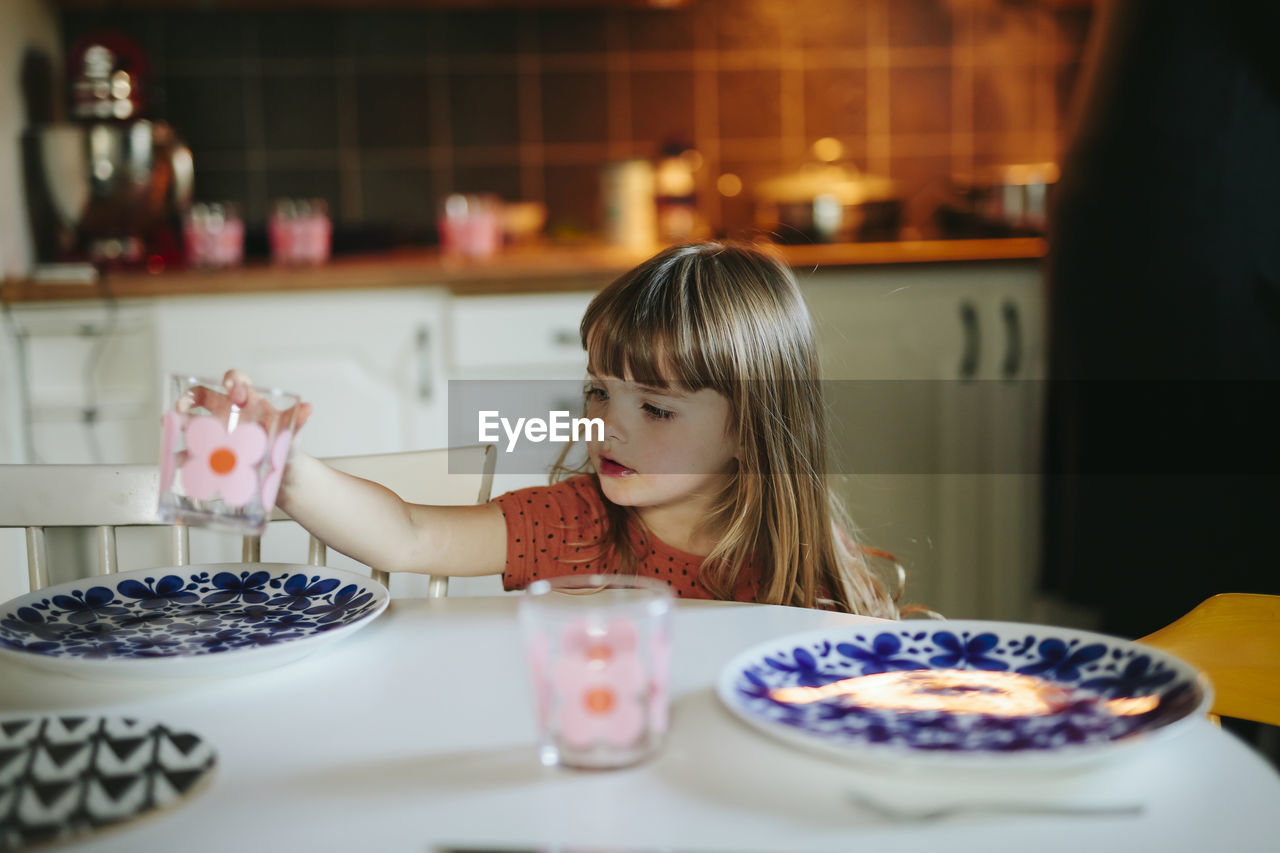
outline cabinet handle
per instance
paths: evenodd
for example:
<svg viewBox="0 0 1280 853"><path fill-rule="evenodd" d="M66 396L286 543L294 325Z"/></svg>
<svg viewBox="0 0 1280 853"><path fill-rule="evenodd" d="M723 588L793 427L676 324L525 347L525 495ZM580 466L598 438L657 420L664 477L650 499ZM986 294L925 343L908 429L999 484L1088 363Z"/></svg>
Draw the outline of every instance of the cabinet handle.
<svg viewBox="0 0 1280 853"><path fill-rule="evenodd" d="M575 330L563 329L557 329L552 334L552 343L556 346L562 347L575 346L579 345L580 341L579 335Z"/></svg>
<svg viewBox="0 0 1280 853"><path fill-rule="evenodd" d="M973 302L965 301L960 304L960 316L964 337L964 345L958 371L961 380L973 380L977 375L980 357L980 335L978 311Z"/></svg>
<svg viewBox="0 0 1280 853"><path fill-rule="evenodd" d="M433 377L430 348L430 328L424 325L418 328L416 336L417 364L417 394L420 401L426 402L430 401L433 395Z"/></svg>
<svg viewBox="0 0 1280 853"><path fill-rule="evenodd" d="M1020 373L1023 352L1022 331L1021 327L1020 314L1017 304L1011 300L1005 300L1002 305L1002 314L1006 331L1006 349L1002 367L1002 375L1005 380L1012 380Z"/></svg>

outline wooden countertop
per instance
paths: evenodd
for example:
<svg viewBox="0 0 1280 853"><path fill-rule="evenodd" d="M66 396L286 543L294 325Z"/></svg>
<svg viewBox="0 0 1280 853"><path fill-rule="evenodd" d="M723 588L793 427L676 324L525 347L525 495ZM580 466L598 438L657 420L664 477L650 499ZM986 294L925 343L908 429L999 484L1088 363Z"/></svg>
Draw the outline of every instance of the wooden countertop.
<svg viewBox="0 0 1280 853"><path fill-rule="evenodd" d="M143 271L109 272L93 284L13 278L0 283L0 302L32 302L108 298L130 299L205 294L442 286L457 294L506 294L595 289L651 254L604 247L542 247L509 249L487 260L444 259L438 252L421 250L339 258L319 267L283 267L257 263L236 269L212 271L183 269L152 273ZM1042 238L1009 239L920 241L775 247L790 265L798 269L908 263L930 263L1043 258L1048 247Z"/></svg>

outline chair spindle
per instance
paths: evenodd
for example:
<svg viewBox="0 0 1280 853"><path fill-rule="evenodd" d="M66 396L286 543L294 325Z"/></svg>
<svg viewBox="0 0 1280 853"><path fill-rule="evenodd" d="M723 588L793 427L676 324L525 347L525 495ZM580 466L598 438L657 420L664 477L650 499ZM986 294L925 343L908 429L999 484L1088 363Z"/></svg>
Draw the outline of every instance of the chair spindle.
<svg viewBox="0 0 1280 853"><path fill-rule="evenodd" d="M50 581L44 528L40 526L25 527L30 589L34 590L41 589L49 585Z"/></svg>
<svg viewBox="0 0 1280 853"><path fill-rule="evenodd" d="M189 530L186 525L179 523L173 526L171 530L171 540L173 557L175 566L185 566L190 564Z"/></svg>
<svg viewBox="0 0 1280 853"><path fill-rule="evenodd" d="M118 571L118 559L115 530L114 526L106 525L97 526L98 550L97 574L101 576L107 575Z"/></svg>

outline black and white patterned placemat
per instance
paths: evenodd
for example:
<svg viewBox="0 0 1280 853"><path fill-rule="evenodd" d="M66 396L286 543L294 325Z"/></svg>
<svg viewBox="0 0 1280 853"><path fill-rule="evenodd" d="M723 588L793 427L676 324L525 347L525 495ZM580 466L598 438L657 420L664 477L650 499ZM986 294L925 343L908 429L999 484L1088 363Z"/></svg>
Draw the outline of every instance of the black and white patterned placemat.
<svg viewBox="0 0 1280 853"><path fill-rule="evenodd" d="M200 786L210 775L217 761L213 747L196 734L174 730L162 724L125 718L65 715L53 716L0 717L0 850L11 850L47 842L64 840L174 805Z"/></svg>

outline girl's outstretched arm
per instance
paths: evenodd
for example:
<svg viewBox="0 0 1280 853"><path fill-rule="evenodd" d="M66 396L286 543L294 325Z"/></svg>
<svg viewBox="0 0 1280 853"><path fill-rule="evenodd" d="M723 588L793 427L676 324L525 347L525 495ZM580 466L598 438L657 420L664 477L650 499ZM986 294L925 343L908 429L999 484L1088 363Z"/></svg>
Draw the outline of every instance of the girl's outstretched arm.
<svg viewBox="0 0 1280 853"><path fill-rule="evenodd" d="M389 572L405 571L458 576L502 573L506 558L506 528L503 514L496 504L469 506L426 506L407 503L385 486L339 471L304 453L294 452L285 470L277 501L281 509L328 546L367 565ZM237 371L229 371L225 378L229 402L250 407L255 396L250 381ZM309 408L298 415L301 423L310 413Z"/></svg>

